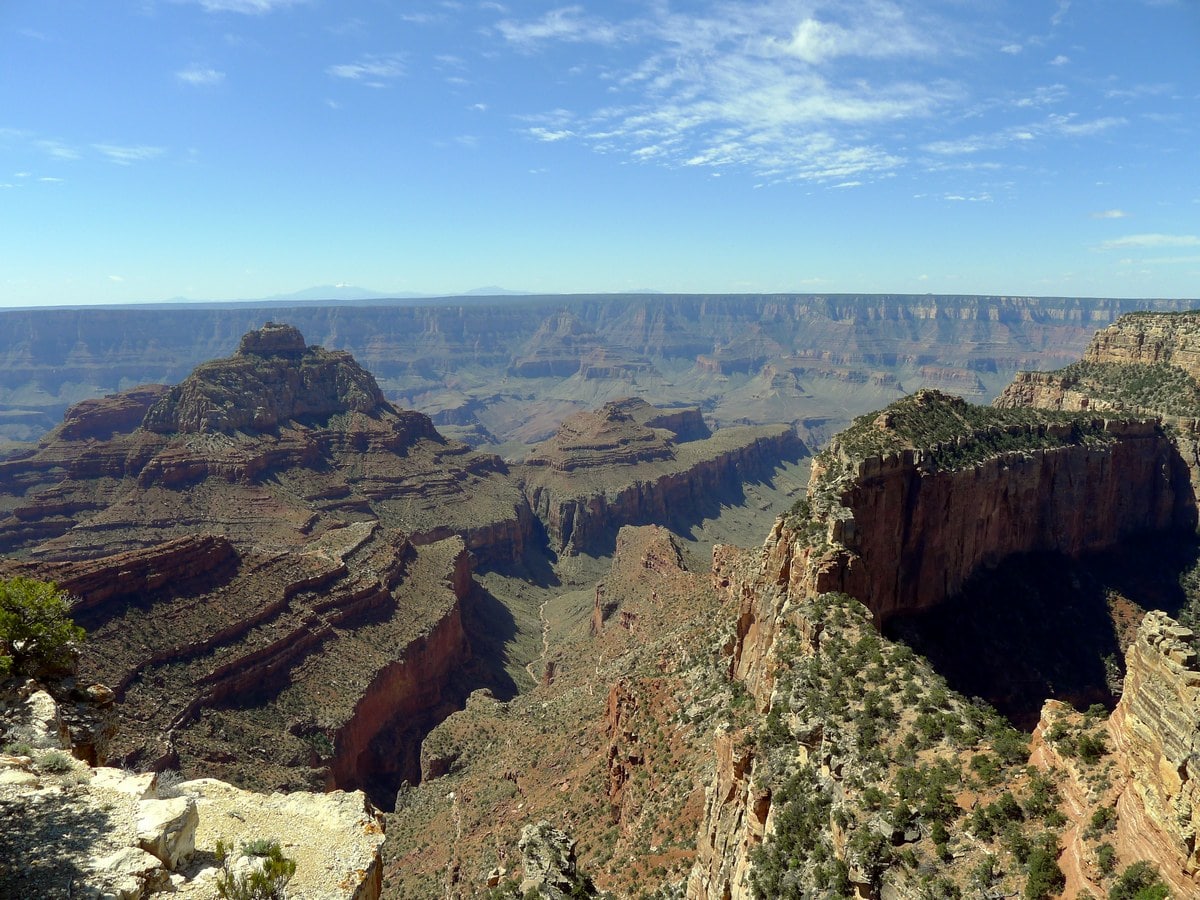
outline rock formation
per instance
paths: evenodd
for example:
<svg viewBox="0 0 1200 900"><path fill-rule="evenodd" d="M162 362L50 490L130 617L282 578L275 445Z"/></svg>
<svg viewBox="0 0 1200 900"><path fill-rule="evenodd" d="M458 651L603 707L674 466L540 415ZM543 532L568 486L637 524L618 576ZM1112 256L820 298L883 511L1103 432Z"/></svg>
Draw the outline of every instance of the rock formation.
<svg viewBox="0 0 1200 900"><path fill-rule="evenodd" d="M1058 419L1030 414L1020 418L967 405L961 400L923 391L873 417L863 417L814 462L808 529L823 532L823 547L808 569L813 592L843 591L863 601L881 622L895 613L934 606L960 592L973 571L1019 553L1050 551L1072 556L1108 547L1136 533L1195 527L1196 508L1186 466L1174 444L1155 421L1135 418ZM939 439L916 443L908 422L941 421L950 429Z"/></svg>
<svg viewBox="0 0 1200 900"><path fill-rule="evenodd" d="M74 742L77 732L66 725L86 708L112 706L112 692L96 684L80 692L75 675L65 674L41 684L29 681L14 691L0 690L0 743L16 752L0 754L0 896L51 898L108 895L128 900L170 894L209 900L219 897L220 846L233 856L243 848L275 840L296 864L288 895L337 900L375 900L381 895L383 820L360 792L255 794L210 778L183 782L175 771L159 775L91 765L83 761L95 748ZM85 698L70 708L73 695Z"/></svg>
<svg viewBox="0 0 1200 900"><path fill-rule="evenodd" d="M542 440L565 414L633 393L661 406L700 405L721 426L832 418L836 429L852 417L921 387L940 387L987 400L1019 369L1052 368L1076 359L1094 330L1137 308L1183 309L1184 301L1075 300L1055 298L852 295L668 296L630 295L486 299L462 298L371 306L311 305L273 308L268 314L294 324L314 343L347 351L376 376L388 398L432 415L454 409L457 421L437 421L479 441ZM69 405L139 384L180 382L195 366L234 352L240 335L261 325L262 308L235 305L167 308L7 310L0 313L0 437L33 442L55 426ZM762 371L786 372L794 385L768 398ZM558 410L545 430L537 424L550 406Z"/></svg>
<svg viewBox="0 0 1200 900"><path fill-rule="evenodd" d="M245 335L237 356L208 363L171 390L142 389L75 408L32 456L3 464L0 481L0 544L10 555L0 569L53 580L77 598L73 613L91 634L82 659L83 675L115 686L121 729L105 753L131 764L173 766L259 786L367 788L386 806L399 783L419 778L419 738L470 691L470 652L461 609L472 591L471 563L500 564L520 557L533 520L524 498L500 461L444 440L422 414L395 409L348 354L309 347L292 327L270 325Z"/></svg>
<svg viewBox="0 0 1200 900"><path fill-rule="evenodd" d="M1195 749L1200 738L1200 669L1194 647L1195 635L1160 612L1151 612L1146 616L1127 654L1125 685L1121 700L1108 724L1125 785L1117 800L1118 844L1127 863L1139 859L1152 861L1181 897L1200 894L1200 850L1197 846L1197 830L1200 825L1200 774Z"/></svg>
<svg viewBox="0 0 1200 900"><path fill-rule="evenodd" d="M781 461L798 459L804 448L788 426L727 428L711 434L697 410L662 411L640 400L631 399L608 403L596 413L581 413L565 420L555 437L536 449L518 470L534 513L541 519L555 548L570 553L610 550L618 528L626 524L670 523L697 519L711 511L720 498L740 489L741 482L767 476Z"/></svg>

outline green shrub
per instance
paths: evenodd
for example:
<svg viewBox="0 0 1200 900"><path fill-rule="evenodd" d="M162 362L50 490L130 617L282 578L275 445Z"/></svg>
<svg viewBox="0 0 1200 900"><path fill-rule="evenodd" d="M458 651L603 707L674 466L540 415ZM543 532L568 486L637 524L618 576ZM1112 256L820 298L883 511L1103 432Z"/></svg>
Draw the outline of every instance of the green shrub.
<svg viewBox="0 0 1200 900"><path fill-rule="evenodd" d="M37 675L40 671L67 668L71 662L70 643L84 639L84 632L69 619L70 599L53 584L18 576L0 581L0 677L10 674Z"/></svg>
<svg viewBox="0 0 1200 900"><path fill-rule="evenodd" d="M1040 900L1059 894L1065 886L1066 882L1065 876L1057 862L1057 846L1051 839L1042 840L1031 852L1028 861L1028 874L1024 894L1025 900Z"/></svg>
<svg viewBox="0 0 1200 900"><path fill-rule="evenodd" d="M227 900L283 900L286 896L286 886L296 871L296 861L284 856L277 841L258 839L243 845L241 856L262 859L261 866L242 872L235 872L227 855L224 862L223 871L218 874L216 883L218 895Z"/></svg>
<svg viewBox="0 0 1200 900"><path fill-rule="evenodd" d="M1157 870L1147 862L1140 860L1127 867L1109 893L1109 900L1162 900L1169 896L1168 888L1162 881Z"/></svg>
<svg viewBox="0 0 1200 900"><path fill-rule="evenodd" d="M36 760L38 768L45 772L59 774L71 771L74 767L74 762L70 755L60 750L50 750L39 755Z"/></svg>

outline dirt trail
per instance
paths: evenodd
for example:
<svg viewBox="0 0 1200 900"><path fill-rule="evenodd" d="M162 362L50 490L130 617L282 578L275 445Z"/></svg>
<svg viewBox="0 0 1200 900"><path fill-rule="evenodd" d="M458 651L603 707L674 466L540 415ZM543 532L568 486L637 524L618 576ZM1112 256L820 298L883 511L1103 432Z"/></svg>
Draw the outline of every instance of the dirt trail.
<svg viewBox="0 0 1200 900"><path fill-rule="evenodd" d="M551 601L547 600L539 604L538 613L542 628L542 649L538 659L527 664L525 668L535 685L541 684L541 680L533 671L535 665L539 664L543 664L548 654L550 624L545 615L545 611L546 605Z"/></svg>

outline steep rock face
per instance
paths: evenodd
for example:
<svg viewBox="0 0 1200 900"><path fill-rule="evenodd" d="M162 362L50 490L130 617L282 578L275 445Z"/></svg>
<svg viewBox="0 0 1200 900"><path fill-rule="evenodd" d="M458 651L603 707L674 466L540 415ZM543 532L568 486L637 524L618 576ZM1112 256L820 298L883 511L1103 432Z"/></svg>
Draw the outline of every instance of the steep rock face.
<svg viewBox="0 0 1200 900"><path fill-rule="evenodd" d="M623 458L610 465L599 454L586 470L575 469L570 479L552 466L524 465L521 472L531 508L542 522L555 548L569 552L592 552L611 545L619 525L695 520L713 512L721 497L737 491L743 480L766 476L782 461L798 459L804 447L788 425L771 427L747 427L723 429L711 438L677 444L664 438L656 440L652 457L630 463L627 450L617 450Z"/></svg>
<svg viewBox="0 0 1200 900"><path fill-rule="evenodd" d="M1172 315L1157 314L1124 316L1116 323L1096 333L1084 354L1084 360L1091 362L1148 365L1159 363L1169 363L1182 369L1194 378L1200 378L1200 313L1185 312Z"/></svg>
<svg viewBox="0 0 1200 900"><path fill-rule="evenodd" d="M419 742L430 727L459 705L474 685L461 604L471 591L471 563L502 564L519 556L534 525L529 506L501 460L443 439L420 413L396 410L383 399L373 378L346 354L308 346L294 327L270 326L247 334L237 356L207 364L170 391L143 390L81 406L34 454L0 467L0 549L10 554L0 569L53 580L78 599L73 614L89 633L81 664L84 676L114 686L120 727L108 758L150 767L174 766L260 787L362 787L388 807L400 782L419 780ZM144 424L130 427L140 408Z"/></svg>
<svg viewBox="0 0 1200 900"><path fill-rule="evenodd" d="M810 527L824 533L824 551L809 566L810 589L815 592L841 591L862 600L880 623L895 613L933 607L958 593L975 570L1021 552L1050 551L1073 556L1110 546L1135 533L1194 527L1197 509L1186 466L1172 441L1154 421L1124 418L988 424L964 431L965 422L927 446L913 446L904 423L956 422L955 415L982 416L986 424L992 413L925 391L880 413L873 421L861 420L815 461L809 495L813 517Z"/></svg>
<svg viewBox="0 0 1200 900"><path fill-rule="evenodd" d="M1200 769L1196 756L1200 732L1200 668L1192 645L1193 633L1160 612L1148 613L1128 651L1124 692L1108 726L1126 784L1117 803L1119 843L1127 860L1146 859L1154 862L1179 896L1195 896L1200 890L1200 850L1197 846L1197 833L1200 826Z"/></svg>

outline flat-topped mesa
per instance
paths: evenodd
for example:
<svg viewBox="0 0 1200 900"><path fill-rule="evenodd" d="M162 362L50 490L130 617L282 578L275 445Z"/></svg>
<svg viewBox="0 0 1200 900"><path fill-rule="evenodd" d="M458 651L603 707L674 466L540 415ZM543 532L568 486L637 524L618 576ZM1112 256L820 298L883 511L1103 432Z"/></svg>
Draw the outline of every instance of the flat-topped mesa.
<svg viewBox="0 0 1200 900"><path fill-rule="evenodd" d="M270 323L243 336L236 355L202 364L151 407L143 420L143 428L159 434L250 431L268 431L289 420L323 421L336 414L361 413L372 417L383 411L396 412L385 399L374 377L359 365L349 353L305 345L304 338L295 327ZM430 424L426 437L435 436Z"/></svg>
<svg viewBox="0 0 1200 900"><path fill-rule="evenodd" d="M526 462L534 466L549 466L561 473L604 466L626 465L674 458L673 431L649 423L663 421L664 414L639 398L606 403L600 410L577 413L564 420L554 437L532 452Z"/></svg>
<svg viewBox="0 0 1200 900"><path fill-rule="evenodd" d="M804 575L811 591L841 591L859 598L881 623L893 614L933 607L958 594L974 572L1014 554L1041 551L1075 555L1109 547L1136 533L1195 527L1196 507L1185 462L1155 419L1113 418L1031 409L999 409L976 406L934 391L923 391L858 420L815 459L808 497L797 509L798 529L811 543Z"/></svg>

